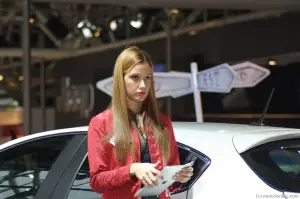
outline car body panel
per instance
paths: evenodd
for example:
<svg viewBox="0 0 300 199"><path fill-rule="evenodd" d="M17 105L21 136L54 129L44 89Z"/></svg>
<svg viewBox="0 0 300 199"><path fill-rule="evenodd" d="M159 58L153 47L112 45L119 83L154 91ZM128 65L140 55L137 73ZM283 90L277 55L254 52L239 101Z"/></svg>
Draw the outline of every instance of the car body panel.
<svg viewBox="0 0 300 199"><path fill-rule="evenodd" d="M246 198L258 198L262 195L282 195L283 193L269 186L256 175L241 157L239 153L264 143L280 139L300 137L300 130L276 127L256 126L232 124L206 123L184 122L173 122L173 126L175 134L176 140L181 143L197 150L209 157L211 160L211 164L188 192L187 197L185 192L171 196L175 199L181 197L194 199L207 198L229 198L233 199ZM32 140L44 137L80 132L85 133L88 131L88 126L79 127L49 131L35 134L16 139L0 146L0 151L7 148ZM285 193L290 195L293 193Z"/></svg>
<svg viewBox="0 0 300 199"><path fill-rule="evenodd" d="M250 149L263 144L270 142L279 140L286 139L300 138L300 130L296 130L276 129L270 129L272 130L267 130L248 133L238 134L233 137L233 144L235 145L236 149L239 153L242 153Z"/></svg>
<svg viewBox="0 0 300 199"><path fill-rule="evenodd" d="M84 126L82 127L67 128L63 129L53 130L37 133L29 135L15 139L0 145L0 152L3 148L4 149L14 145L22 143L28 141L38 138L40 138L52 135L57 135L66 133L79 132L87 132L88 128L87 126Z"/></svg>
<svg viewBox="0 0 300 199"><path fill-rule="evenodd" d="M253 147L260 143L264 143L267 142L269 137L273 137L275 139L274 133L279 136L286 136L284 135L296 136L300 130L295 129L275 127L259 126L254 126L238 124L207 123L185 122L173 122L173 126L176 139L184 144L189 143L187 144L193 143L194 148L201 151L205 153L214 153L215 147L220 146L227 146L232 145L232 141L228 142L227 138L234 139L233 143L235 144L236 150L240 152ZM83 126L81 127L77 127L69 128L47 131L30 135L16 139L0 145L0 150L9 146L40 137L71 132L88 132L88 126ZM215 145L220 144L216 137L227 140L226 142L222 141L221 145ZM251 137L251 144L249 144L249 137ZM194 141L201 142L201 144L194 143ZM211 143L216 146L211 148Z"/></svg>

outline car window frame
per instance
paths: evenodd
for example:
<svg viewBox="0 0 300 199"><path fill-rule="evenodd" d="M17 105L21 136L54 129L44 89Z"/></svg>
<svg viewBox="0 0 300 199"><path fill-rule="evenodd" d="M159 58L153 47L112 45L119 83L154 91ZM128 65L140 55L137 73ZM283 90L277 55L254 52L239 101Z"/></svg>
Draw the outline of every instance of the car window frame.
<svg viewBox="0 0 300 199"><path fill-rule="evenodd" d="M195 149L180 142L177 142L178 149L181 148L185 149L194 154L197 158L203 160L201 161L205 161L205 163L201 171L198 175L193 181L190 185L184 188L180 189L174 193L170 194L173 195L178 194L184 192L188 192L199 179L208 168L209 167L211 163L211 159L208 156L201 152Z"/></svg>
<svg viewBox="0 0 300 199"><path fill-rule="evenodd" d="M7 150L11 150L10 149L18 146L21 145L31 142L47 138L52 137L62 136L67 135L76 135L87 134L87 131L78 131L74 132L68 132L53 134L44 135L42 136L29 139L26 139L20 142L18 142L14 144L8 146L4 148L0 149L0 153L1 153ZM20 138L15 139L14 141L18 139L22 139ZM23 136L22 138L24 138Z"/></svg>
<svg viewBox="0 0 300 199"><path fill-rule="evenodd" d="M63 136L70 135L74 135L74 137L70 139L70 142L64 148L57 157L55 161L52 164L44 181L39 188L34 198L37 199L48 199L50 198L55 187L61 176L67 168L65 168L69 165L65 163L67 162L68 163L76 154L77 149L80 147L84 139L87 135L87 131L79 131L77 132L68 132L56 134L51 134L47 135L24 140L21 142L16 143L5 148L0 150L0 154L4 152L28 143L35 142L40 140L44 140L50 138Z"/></svg>
<svg viewBox="0 0 300 199"><path fill-rule="evenodd" d="M66 166L64 171L60 178L59 179L53 192L49 198L50 199L58 199L62 198L64 199L68 197L70 190L77 175L82 165L87 157L87 137L86 135L84 139L76 151L76 153L70 160Z"/></svg>
<svg viewBox="0 0 300 199"><path fill-rule="evenodd" d="M85 140L87 134L85 131L85 136L82 132L81 134L76 133L74 138L72 138L71 142L64 148L56 160L53 164L45 180L39 189L35 197L35 199L42 199L46 198L49 199L53 195L55 188L56 190L57 185L61 178L64 174L68 167L70 162L73 158L75 156L77 156L77 152L80 147Z"/></svg>

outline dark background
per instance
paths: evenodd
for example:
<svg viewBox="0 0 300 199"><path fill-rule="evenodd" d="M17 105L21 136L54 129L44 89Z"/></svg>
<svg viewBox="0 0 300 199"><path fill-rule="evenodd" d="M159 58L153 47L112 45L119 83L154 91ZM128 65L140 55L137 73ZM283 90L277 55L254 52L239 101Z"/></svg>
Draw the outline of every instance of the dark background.
<svg viewBox="0 0 300 199"><path fill-rule="evenodd" d="M232 25L206 30L194 36L187 35L173 38L172 49L172 70L177 71L190 72L190 62L195 61L199 64L199 70L203 70L210 67L226 62L230 63L247 60L251 58L261 57L296 51L300 50L300 29L297 24L300 18L300 15L296 13L290 13L278 18L273 18ZM271 69L271 75L254 88L234 89L229 94L211 93L202 93L202 101L205 121L220 122L227 122L248 123L259 118L257 115L250 118L229 118L225 119L209 117L209 114L220 114L227 113L234 114L238 113L249 114L261 113L264 107L272 88L276 89L269 108L268 113L281 114L298 114L299 110L300 68L298 63L293 63L283 66L268 66L266 62L263 66ZM69 76L74 84L81 84L91 82L95 85L97 81L111 76L115 60L123 48L119 48L101 53L59 61L55 69L58 78L64 76ZM177 99L172 99L173 120L195 121L193 94L185 96ZM138 46L149 52L156 64L165 63L166 51L166 40L157 40L149 43L139 44ZM110 97L101 91L96 90L96 101L93 116L105 109L110 101ZM278 119L266 119L266 124L290 126L297 126L299 119L282 118ZM87 124L89 120L76 119L69 113L70 121L59 122L61 117L66 117L63 115L58 115L57 120L58 127L63 127L82 124Z"/></svg>

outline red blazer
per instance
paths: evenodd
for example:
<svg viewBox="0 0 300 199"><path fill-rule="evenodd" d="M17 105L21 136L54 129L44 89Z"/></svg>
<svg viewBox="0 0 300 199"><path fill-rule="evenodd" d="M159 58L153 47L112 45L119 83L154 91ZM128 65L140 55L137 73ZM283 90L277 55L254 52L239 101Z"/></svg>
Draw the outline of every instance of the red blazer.
<svg viewBox="0 0 300 199"><path fill-rule="evenodd" d="M90 171L90 185L95 192L102 194L102 199L134 199L134 195L141 187L141 181L136 178L132 178L129 173L130 165L134 162L133 158L133 154L130 155L125 165L120 165L116 158L114 150L114 144L112 141L107 144L103 144L103 141L106 137L108 133L108 127L112 125L112 119L111 110L109 109L92 118L89 125L88 136L88 156ZM171 139L170 144L171 149L170 154L171 154L169 160L165 163L163 163L163 159L151 129L147 129L147 133L148 139L150 156L153 163L160 161L160 163L157 168L158 170L162 170L165 165L180 165L177 145L175 139L171 121L169 117L161 114L162 121L169 130ZM137 132L133 129L133 134L134 144L136 145L137 153L137 162L140 162L140 146ZM170 186L169 190L165 191L160 195L160 199L169 199L170 197L169 191L175 191L175 187Z"/></svg>

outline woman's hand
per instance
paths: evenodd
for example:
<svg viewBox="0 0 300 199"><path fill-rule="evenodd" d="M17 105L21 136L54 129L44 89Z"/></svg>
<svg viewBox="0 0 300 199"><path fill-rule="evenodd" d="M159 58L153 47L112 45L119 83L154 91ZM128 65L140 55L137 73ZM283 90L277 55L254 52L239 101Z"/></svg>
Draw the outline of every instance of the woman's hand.
<svg viewBox="0 0 300 199"><path fill-rule="evenodd" d="M183 169L174 176L175 181L182 183L186 183L189 179L190 180L193 175L193 168L194 167L191 166L187 167Z"/></svg>
<svg viewBox="0 0 300 199"><path fill-rule="evenodd" d="M139 180L141 180L145 187L153 187L157 185L157 177L161 177L159 178L163 179L163 177L160 171L158 171L155 167L160 163L158 162L154 164L146 163L133 163L130 167L130 174L131 176L135 175Z"/></svg>

